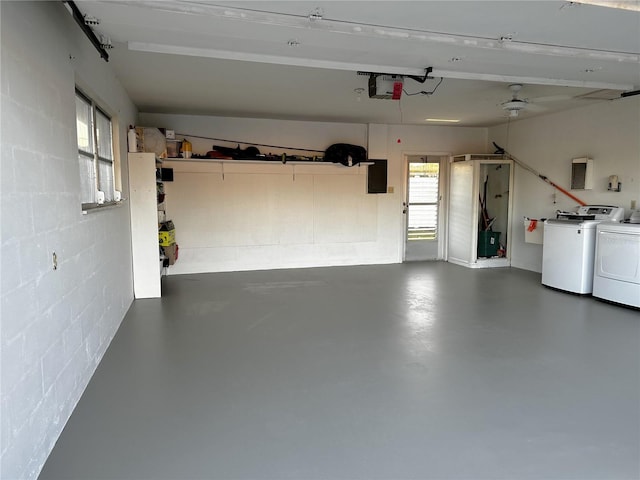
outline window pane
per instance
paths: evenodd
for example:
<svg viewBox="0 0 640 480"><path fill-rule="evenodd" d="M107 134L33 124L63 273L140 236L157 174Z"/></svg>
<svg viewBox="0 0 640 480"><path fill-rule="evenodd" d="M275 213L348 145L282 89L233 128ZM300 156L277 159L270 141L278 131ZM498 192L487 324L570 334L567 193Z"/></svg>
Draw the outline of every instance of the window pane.
<svg viewBox="0 0 640 480"><path fill-rule="evenodd" d="M79 154L80 177L81 183L81 203L95 203L95 185L96 179L95 174L94 161L93 156L89 157L85 155Z"/></svg>
<svg viewBox="0 0 640 480"><path fill-rule="evenodd" d="M105 195L105 201L108 202L113 201L113 194L114 190L113 179L113 162L107 161L99 160L99 190L103 191Z"/></svg>
<svg viewBox="0 0 640 480"><path fill-rule="evenodd" d="M113 159L112 144L112 136L111 123L110 119L99 110L96 111L96 121L98 145L98 155L102 158L111 160Z"/></svg>
<svg viewBox="0 0 640 480"><path fill-rule="evenodd" d="M407 236L408 240L433 240L437 238L439 191L439 163L431 162L412 162L409 166L409 193L408 220Z"/></svg>
<svg viewBox="0 0 640 480"><path fill-rule="evenodd" d="M93 153L93 141L91 115L91 105L82 97L76 93L76 116L78 149L89 153Z"/></svg>

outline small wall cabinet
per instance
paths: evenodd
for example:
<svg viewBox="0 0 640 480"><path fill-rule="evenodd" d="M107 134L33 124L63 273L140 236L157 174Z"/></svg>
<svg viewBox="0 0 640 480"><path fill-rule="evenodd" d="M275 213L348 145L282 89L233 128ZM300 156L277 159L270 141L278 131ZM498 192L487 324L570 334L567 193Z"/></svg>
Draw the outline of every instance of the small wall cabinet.
<svg viewBox="0 0 640 480"><path fill-rule="evenodd" d="M472 268L501 267L510 266L510 248L509 244L511 232L512 212L513 161L503 155L489 154L469 154L450 157L450 176L447 248L447 261Z"/></svg>
<svg viewBox="0 0 640 480"><path fill-rule="evenodd" d="M159 252L158 233L158 215L157 172L156 157L154 153L128 153L131 230L133 266L134 294L135 298L156 298L161 296L161 275L163 267Z"/></svg>

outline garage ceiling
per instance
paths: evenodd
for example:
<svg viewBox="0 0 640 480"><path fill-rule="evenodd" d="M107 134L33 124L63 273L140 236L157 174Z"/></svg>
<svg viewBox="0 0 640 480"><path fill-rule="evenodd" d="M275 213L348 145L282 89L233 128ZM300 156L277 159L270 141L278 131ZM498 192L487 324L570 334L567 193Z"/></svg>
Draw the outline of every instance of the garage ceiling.
<svg viewBox="0 0 640 480"><path fill-rule="evenodd" d="M231 116L301 120L402 124L426 124L426 118L459 120L461 126L487 126L507 122L508 114L501 104L511 99L510 83L524 84L517 98L529 101L513 120L573 108L597 101L625 101L619 94L640 89L640 12L554 0L544 1L256 1L212 2L210 1L76 1L79 10L99 23L93 27L97 35L114 46L108 52L117 76L141 112ZM358 71L424 76L427 66L434 70L424 83L405 77L401 100L368 98L368 75L357 75ZM625 5L638 7L638 0Z"/></svg>

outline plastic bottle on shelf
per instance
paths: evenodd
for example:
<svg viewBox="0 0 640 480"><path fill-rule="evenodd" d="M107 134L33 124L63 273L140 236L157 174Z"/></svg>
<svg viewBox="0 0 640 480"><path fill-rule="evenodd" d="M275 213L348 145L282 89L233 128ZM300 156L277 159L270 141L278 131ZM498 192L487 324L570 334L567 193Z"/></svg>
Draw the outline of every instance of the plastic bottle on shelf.
<svg viewBox="0 0 640 480"><path fill-rule="evenodd" d="M182 143L182 150L183 158L190 158L192 154L192 144L186 139L184 139Z"/></svg>
<svg viewBox="0 0 640 480"><path fill-rule="evenodd" d="M137 151L137 145L136 132L133 126L129 126L128 135L128 151L131 153L136 153Z"/></svg>

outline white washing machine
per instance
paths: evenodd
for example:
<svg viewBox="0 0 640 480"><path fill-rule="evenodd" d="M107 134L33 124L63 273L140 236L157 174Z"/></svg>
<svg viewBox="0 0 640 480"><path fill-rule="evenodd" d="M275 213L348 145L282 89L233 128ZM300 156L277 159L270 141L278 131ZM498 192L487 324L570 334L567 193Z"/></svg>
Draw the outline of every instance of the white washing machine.
<svg viewBox="0 0 640 480"><path fill-rule="evenodd" d="M596 232L597 225L604 221L621 221L624 216L624 209L620 207L595 205L580 206L576 212L564 212L558 213L558 219L549 219L545 221L543 243L542 284L550 287L569 292L586 295L592 294Z"/></svg>
<svg viewBox="0 0 640 480"><path fill-rule="evenodd" d="M640 224L622 223L602 223L597 225L595 261L593 283L593 296L599 298L629 306L640 308Z"/></svg>

